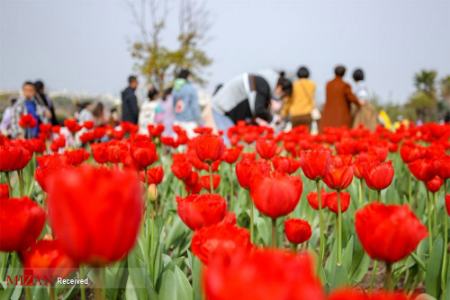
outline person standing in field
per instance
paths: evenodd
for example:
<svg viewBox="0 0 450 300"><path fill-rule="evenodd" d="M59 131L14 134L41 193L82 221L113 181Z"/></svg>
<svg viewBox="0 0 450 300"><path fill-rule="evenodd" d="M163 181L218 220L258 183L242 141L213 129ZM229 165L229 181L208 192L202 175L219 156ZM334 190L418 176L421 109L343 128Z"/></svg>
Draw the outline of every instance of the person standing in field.
<svg viewBox="0 0 450 300"><path fill-rule="evenodd" d="M370 130L375 130L378 123L378 115L376 110L374 106L369 102L370 98L370 94L365 82L365 75L363 70L358 68L353 73L353 78L355 85L355 94L361 103L366 104L362 106L356 111L354 118L353 127L356 128L362 126Z"/></svg>
<svg viewBox="0 0 450 300"><path fill-rule="evenodd" d="M174 120L174 110L173 105L172 86L164 90L163 94L159 100L156 109L155 119L155 123L159 124L163 124L165 128L164 133L166 135L172 135L172 128Z"/></svg>
<svg viewBox="0 0 450 300"><path fill-rule="evenodd" d="M182 69L174 82L172 93L175 116L174 124L180 126L187 131L189 136L194 136L194 129L198 126L203 125L203 118L202 120L198 96L196 89L190 80L191 74L188 69Z"/></svg>
<svg viewBox="0 0 450 300"><path fill-rule="evenodd" d="M102 102L98 102L93 109L93 111L92 113L94 118L94 122L95 126L102 126L106 124L107 124L107 119L105 115L105 108L103 103Z"/></svg>
<svg viewBox="0 0 450 300"><path fill-rule="evenodd" d="M282 116L288 118L292 124L293 127L301 126L305 126L310 129L312 121L312 112L315 106L315 99L316 85L313 81L309 79L310 73L307 67L301 66L297 72L298 79L294 81L292 95L285 102L282 111Z"/></svg>
<svg viewBox="0 0 450 300"><path fill-rule="evenodd" d="M139 132L145 135L148 131L147 130L148 125L156 123L155 122L156 109L158 104L157 100L158 98L159 92L155 87L151 86L149 89L147 94L148 100L143 103L140 110L139 117Z"/></svg>
<svg viewBox="0 0 450 300"><path fill-rule="evenodd" d="M14 108L15 103L17 102L17 98L13 98L11 99L10 100L10 104L4 111L2 116L2 120L0 124L0 134L2 134L6 136L10 136L11 129L13 116Z"/></svg>
<svg viewBox="0 0 450 300"><path fill-rule="evenodd" d="M42 80L38 80L34 83L36 90L36 96L40 103L44 104L47 108L51 115L50 119L49 120L52 125L57 125L58 123L56 116L55 107L53 102L47 94L46 91L44 82Z"/></svg>
<svg viewBox="0 0 450 300"><path fill-rule="evenodd" d="M38 101L36 97L36 91L34 83L26 80L22 87L22 97L17 101L13 107L13 110L11 124L11 136L14 138L36 138L39 134L39 125L43 123L47 123L49 118L52 116L44 104ZM27 114L32 116L36 122L36 126L32 128L27 128L25 129L20 126L19 123L22 116Z"/></svg>
<svg viewBox="0 0 450 300"><path fill-rule="evenodd" d="M342 79L346 72L346 67L339 65L334 69L335 78L327 83L326 88L326 99L320 124L320 130L322 133L324 129L328 127L340 127L351 128L352 124L351 105L353 104L359 107L363 104L353 93L350 85Z"/></svg>
<svg viewBox="0 0 450 300"><path fill-rule="evenodd" d="M79 105L80 111L76 117L79 123L82 123L90 121L94 121L94 118L93 111L95 107L95 105L93 102L87 101L83 103L80 103Z"/></svg>
<svg viewBox="0 0 450 300"><path fill-rule="evenodd" d="M139 111L138 102L136 94L136 90L138 86L138 81L136 76L130 75L128 79L128 87L123 90L121 94L122 106L122 121L129 122L134 124L138 124Z"/></svg>

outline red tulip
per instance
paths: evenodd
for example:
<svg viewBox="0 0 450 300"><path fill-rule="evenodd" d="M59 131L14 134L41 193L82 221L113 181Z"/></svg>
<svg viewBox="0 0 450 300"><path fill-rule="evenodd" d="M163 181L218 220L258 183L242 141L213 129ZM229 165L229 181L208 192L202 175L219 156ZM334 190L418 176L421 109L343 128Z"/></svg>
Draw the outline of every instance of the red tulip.
<svg viewBox="0 0 450 300"><path fill-rule="evenodd" d="M25 128L33 128L37 126L37 120L30 114L25 114L21 116L18 123L20 127Z"/></svg>
<svg viewBox="0 0 450 300"><path fill-rule="evenodd" d="M192 172L192 166L187 159L186 155L184 154L175 154L177 155L173 155L173 163L171 167L171 170L176 177L181 180L184 180L190 176Z"/></svg>
<svg viewBox="0 0 450 300"><path fill-rule="evenodd" d="M64 126L73 134L77 132L83 128L78 124L78 123L76 119L67 119L65 120L64 121Z"/></svg>
<svg viewBox="0 0 450 300"><path fill-rule="evenodd" d="M147 127L150 138L151 137L160 137L163 132L164 132L165 128L166 127L162 124L157 124L155 125L151 124Z"/></svg>
<svg viewBox="0 0 450 300"><path fill-rule="evenodd" d="M188 193L189 194L199 194L202 188L199 176L197 172L192 171L188 177L183 180L186 190Z"/></svg>
<svg viewBox="0 0 450 300"><path fill-rule="evenodd" d="M178 210L178 214L182 221L192 230L197 230L203 227L212 225L218 223L225 217L226 211L226 200L219 195L215 194L202 194L198 195L194 194L186 197L186 198L177 197Z"/></svg>
<svg viewBox="0 0 450 300"><path fill-rule="evenodd" d="M99 143L95 144L92 144L91 147L93 157L97 163L102 164L108 162L108 153L107 144L105 143Z"/></svg>
<svg viewBox="0 0 450 300"><path fill-rule="evenodd" d="M228 164L232 164L236 162L238 159L242 151L242 147L232 147L234 148L229 148L225 150L223 157L223 160L227 162Z"/></svg>
<svg viewBox="0 0 450 300"><path fill-rule="evenodd" d="M60 148L64 148L66 144L66 140L65 136L61 134L56 138L54 138L50 146L50 149L54 152L58 152Z"/></svg>
<svg viewBox="0 0 450 300"><path fill-rule="evenodd" d="M319 149L315 150L311 150L303 153L302 160L302 169L306 177L312 180L318 180L324 178L328 171L329 166L331 161L331 155L329 149Z"/></svg>
<svg viewBox="0 0 450 300"><path fill-rule="evenodd" d="M193 145L197 155L200 160L209 164L213 162L221 159L225 150L225 146L222 138L216 135L210 134L205 134L197 137L193 140Z"/></svg>
<svg viewBox="0 0 450 300"><path fill-rule="evenodd" d="M352 167L340 161L339 162L335 162L330 165L328 171L323 179L329 188L337 190L342 190L346 188L351 184L353 177L353 171ZM340 157L334 157L338 160L340 160Z"/></svg>
<svg viewBox="0 0 450 300"><path fill-rule="evenodd" d="M394 169L391 160L387 162L383 162L376 165L372 166L364 172L363 176L368 187L374 190L382 190L388 187L392 183L394 175Z"/></svg>
<svg viewBox="0 0 450 300"><path fill-rule="evenodd" d="M211 190L211 182L210 175L204 175L200 177L200 184L204 190L209 191ZM212 177L213 190L215 190L219 187L221 179L220 175L218 174L213 174Z"/></svg>
<svg viewBox="0 0 450 300"><path fill-rule="evenodd" d="M118 164L124 162L128 160L128 165L135 163L136 167L138 167L137 163L135 161L130 153L129 145L126 143L122 141L112 141L106 144L107 156L107 161L111 163ZM141 151L140 153L136 155L140 155ZM144 156L145 158L145 153Z"/></svg>
<svg viewBox="0 0 450 300"><path fill-rule="evenodd" d="M168 146L168 147L177 148L179 144L173 137L169 136L162 136L160 139L162 144Z"/></svg>
<svg viewBox="0 0 450 300"><path fill-rule="evenodd" d="M9 172L18 170L22 170L28 163L32 157L32 153L24 147L18 144L13 144L12 143L8 144L0 145L0 172Z"/></svg>
<svg viewBox="0 0 450 300"><path fill-rule="evenodd" d="M163 166L157 166L147 170L147 183L149 184L153 184L157 185L161 183L163 179L164 175L164 171L162 167Z"/></svg>
<svg viewBox="0 0 450 300"><path fill-rule="evenodd" d="M6 184L1 184L0 182L0 199L5 198L9 198L9 186Z"/></svg>
<svg viewBox="0 0 450 300"><path fill-rule="evenodd" d="M362 179L367 169L373 164L377 164L378 162L376 158L366 153L360 153L358 156L357 155L353 164L353 172L356 178Z"/></svg>
<svg viewBox="0 0 450 300"><path fill-rule="evenodd" d="M402 159L405 163L409 163L424 157L425 153L425 149L421 146L415 145L411 143L404 143L400 149L400 154Z"/></svg>
<svg viewBox="0 0 450 300"><path fill-rule="evenodd" d="M43 209L28 197L24 197L22 198L0 198L0 226L1 230L0 241L0 251L12 252L13 251L22 251L33 245L41 232L45 223L45 213Z"/></svg>
<svg viewBox="0 0 450 300"><path fill-rule="evenodd" d="M325 202L328 209L336 214L339 212L338 205L338 192L330 192L332 193L327 193L325 196ZM340 200L341 212L345 212L349 208L350 202L350 194L346 192L340 192Z"/></svg>
<svg viewBox="0 0 450 300"><path fill-rule="evenodd" d="M225 224L236 225L237 221L237 220L236 216L234 212L227 212L224 218L221 222L221 224Z"/></svg>
<svg viewBox="0 0 450 300"><path fill-rule="evenodd" d="M41 153L45 152L46 148L45 139L41 138L33 138L35 139L30 139L26 140L27 143L23 145L31 152L34 153Z"/></svg>
<svg viewBox="0 0 450 300"><path fill-rule="evenodd" d="M329 296L328 300L406 300L411 299L405 294L400 292L378 291L371 292L367 293L362 290L358 289L340 289L332 292Z"/></svg>
<svg viewBox="0 0 450 300"><path fill-rule="evenodd" d="M434 193L438 192L441 187L444 183L444 182L439 176L435 176L434 178L426 182L426 186L429 191L433 193Z"/></svg>
<svg viewBox="0 0 450 300"><path fill-rule="evenodd" d="M23 266L25 272L30 271L36 279L54 282L60 277L65 278L75 271L77 267L76 263L64 252L58 241L52 240L41 240L34 245L22 254Z"/></svg>
<svg viewBox="0 0 450 300"><path fill-rule="evenodd" d="M285 234L290 243L297 244L299 244L309 240L312 234L312 231L310 225L306 220L298 219L286 219L284 223L284 228Z"/></svg>
<svg viewBox="0 0 450 300"><path fill-rule="evenodd" d="M158 158L156 147L152 141L148 137L140 136L134 140L131 145L130 150L131 155L135 164L140 171L148 167L155 162Z"/></svg>
<svg viewBox="0 0 450 300"><path fill-rule="evenodd" d="M377 158L377 160L381 162L385 161L387 157L389 152L387 147L379 146L375 146L377 147L371 147L369 148L368 153Z"/></svg>
<svg viewBox="0 0 450 300"><path fill-rule="evenodd" d="M217 255L211 258L207 268L205 268L203 278L206 299L211 300L259 300L263 299L278 300L303 300L307 299L324 300L325 298L320 282L314 272L314 265L312 259L306 254L296 254L289 252L279 250L263 249L256 249L250 252L244 251L237 251L233 256L229 257L225 255Z"/></svg>
<svg viewBox="0 0 450 300"><path fill-rule="evenodd" d="M438 176L444 180L444 181L450 178L450 156L448 155L445 156L437 160L436 161L436 169Z"/></svg>
<svg viewBox="0 0 450 300"><path fill-rule="evenodd" d="M317 210L319 209L319 205L317 192L310 192L306 197L308 202L313 209ZM327 194L323 188L321 191L321 194L322 208L327 207L327 197L326 197L328 193Z"/></svg>
<svg viewBox="0 0 450 300"><path fill-rule="evenodd" d="M432 179L436 174L435 166L433 160L429 159L418 159L408 164L408 167L411 172L417 179L421 181L426 182Z"/></svg>
<svg viewBox="0 0 450 300"><path fill-rule="evenodd" d="M231 257L237 249L251 249L250 234L246 229L238 227L232 224L221 223L207 227L204 227L194 232L191 245L192 251L202 262L203 264L208 265L209 258L220 252L221 255L227 255Z"/></svg>
<svg viewBox="0 0 450 300"><path fill-rule="evenodd" d="M47 181L53 173L60 171L63 169L71 168L72 166L68 164L66 156L57 154L51 155L45 155L37 157L38 166L35 170L34 178L38 183L42 189L42 190L47 191Z"/></svg>
<svg viewBox="0 0 450 300"><path fill-rule="evenodd" d="M268 161L264 160L255 160L246 156L237 163L235 168L238 181L240 185L244 188L249 189L253 178L255 176L263 174L268 174L272 167Z"/></svg>
<svg viewBox="0 0 450 300"><path fill-rule="evenodd" d="M79 137L80 141L83 145L93 141L95 140L94 132L92 131L85 131L87 132L83 132Z"/></svg>
<svg viewBox="0 0 450 300"><path fill-rule="evenodd" d="M355 221L356 232L361 243L366 252L374 259L381 260L389 263L393 263L404 258L413 252L421 241L428 235L426 228L413 213L407 205L386 205L376 202L367 205L356 212Z"/></svg>
<svg viewBox="0 0 450 300"><path fill-rule="evenodd" d="M94 127L94 122L92 121L86 121L82 124L82 128L83 127L87 129L93 129Z"/></svg>
<svg viewBox="0 0 450 300"><path fill-rule="evenodd" d="M271 174L262 174L253 177L250 187L250 193L253 201L257 209L262 213L274 219L284 215L288 214L294 210L298 202L299 202L302 191L302 182L300 178L287 175L275 172Z"/></svg>
<svg viewBox="0 0 450 300"><path fill-rule="evenodd" d="M286 157L275 156L272 160L274 167L278 172L290 174L294 173L297 171L301 164L300 162L290 157Z"/></svg>
<svg viewBox="0 0 450 300"><path fill-rule="evenodd" d="M272 140L270 140L263 138L259 138L256 143L256 150L260 157L264 159L270 159L274 156L275 156L278 150L276 142Z"/></svg>
<svg viewBox="0 0 450 300"><path fill-rule="evenodd" d="M49 218L53 232L63 248L77 263L84 263L95 266L101 266L122 259L131 250L135 243L143 215L144 209L141 187L136 173L132 171L123 171L104 168L96 168L89 166L82 166L74 169L66 170L53 174L48 182L48 204Z"/></svg>
<svg viewBox="0 0 450 300"><path fill-rule="evenodd" d="M66 150L64 153L64 155L67 159L67 163L74 166L78 166L79 165L89 158L90 155L89 154L85 149L81 148L80 149L70 150L71 151Z"/></svg>
<svg viewBox="0 0 450 300"><path fill-rule="evenodd" d="M246 158L245 157L239 161L236 165L235 169L237 178L239 183L243 188L248 189L250 188L250 180L253 164L254 166L254 159Z"/></svg>

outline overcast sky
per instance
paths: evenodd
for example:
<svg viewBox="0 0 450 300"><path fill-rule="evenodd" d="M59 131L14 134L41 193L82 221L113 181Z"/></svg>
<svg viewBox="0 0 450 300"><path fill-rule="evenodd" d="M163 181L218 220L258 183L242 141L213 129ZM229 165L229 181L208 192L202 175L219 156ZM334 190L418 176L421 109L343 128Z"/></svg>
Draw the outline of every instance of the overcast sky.
<svg viewBox="0 0 450 300"><path fill-rule="evenodd" d="M211 40L206 46L207 53L215 60L209 70L209 88L242 72L271 67L293 71L301 64L305 64L311 69L312 77L318 84L318 101L323 100L323 86L332 76L334 64L343 63L351 70L360 66L366 71L368 86L384 101L404 101L413 91L412 74L423 68L436 69L440 75L450 74L450 0L327 0L208 0L207 4L214 23L210 31ZM0 89L17 89L25 79L44 79L50 89L117 94L124 85L127 75L132 72L134 63L129 52L131 41L138 37L138 30L133 21L130 11L123 0L0 0ZM176 32L173 25L164 36L168 40L173 39ZM174 8L177 0L171 0Z"/></svg>

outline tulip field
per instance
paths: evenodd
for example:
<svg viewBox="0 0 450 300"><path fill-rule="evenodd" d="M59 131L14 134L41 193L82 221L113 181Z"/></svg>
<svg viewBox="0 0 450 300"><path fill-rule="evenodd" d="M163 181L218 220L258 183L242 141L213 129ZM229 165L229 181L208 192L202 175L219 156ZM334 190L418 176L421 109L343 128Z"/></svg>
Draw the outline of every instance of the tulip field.
<svg viewBox="0 0 450 300"><path fill-rule="evenodd" d="M431 123L420 126L401 127L393 132L379 126L373 133L363 128L349 129L328 128L322 134L312 135L303 127L279 133L270 128L238 123L226 133L214 133L210 128L197 128L192 138L180 127L174 126L174 136L167 136L163 125L149 125L147 134L139 134L136 125L123 123L118 127L94 127L91 121L81 124L69 118L61 127L41 124L39 138L11 140L0 135L0 299L69 299L244 300L450 299L449 244L450 193L448 189L450 173L450 125Z"/></svg>

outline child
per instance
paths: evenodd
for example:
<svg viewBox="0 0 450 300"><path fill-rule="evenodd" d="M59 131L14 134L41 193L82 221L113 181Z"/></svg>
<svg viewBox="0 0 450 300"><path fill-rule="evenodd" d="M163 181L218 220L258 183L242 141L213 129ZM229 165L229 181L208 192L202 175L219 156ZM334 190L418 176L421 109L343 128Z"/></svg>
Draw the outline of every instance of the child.
<svg viewBox="0 0 450 300"><path fill-rule="evenodd" d="M148 93L148 101L142 104L142 106L140 110L138 123L139 125L139 132L142 134L147 134L147 129L148 125L156 123L155 122L156 109L158 105L158 101L156 101L159 94L159 92L156 88L152 86L149 90Z"/></svg>

